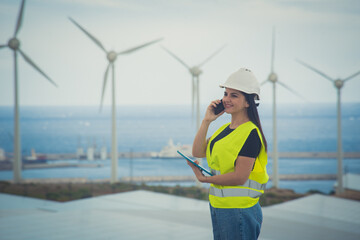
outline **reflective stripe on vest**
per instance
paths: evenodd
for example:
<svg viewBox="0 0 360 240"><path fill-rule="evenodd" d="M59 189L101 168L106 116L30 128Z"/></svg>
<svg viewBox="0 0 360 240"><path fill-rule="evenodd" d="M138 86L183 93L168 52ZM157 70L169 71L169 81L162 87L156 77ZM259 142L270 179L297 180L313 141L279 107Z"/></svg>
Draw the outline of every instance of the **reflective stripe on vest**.
<svg viewBox="0 0 360 240"><path fill-rule="evenodd" d="M237 185L237 186L242 187L246 187L258 190L265 190L266 188L266 182L265 184L261 184L253 180L248 179L245 183L246 184L241 185ZM212 169L210 169L212 174L217 175L221 175L220 171Z"/></svg>
<svg viewBox="0 0 360 240"><path fill-rule="evenodd" d="M262 194L263 193L254 190L242 188L231 188L219 189L211 186L210 189L210 194L217 197L246 197L257 198L261 196Z"/></svg>

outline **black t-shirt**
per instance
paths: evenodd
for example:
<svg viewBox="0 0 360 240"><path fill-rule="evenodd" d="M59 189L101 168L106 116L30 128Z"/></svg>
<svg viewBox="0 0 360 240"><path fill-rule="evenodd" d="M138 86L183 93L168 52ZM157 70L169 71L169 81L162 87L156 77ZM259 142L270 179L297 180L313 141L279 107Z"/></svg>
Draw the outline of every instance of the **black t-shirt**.
<svg viewBox="0 0 360 240"><path fill-rule="evenodd" d="M256 129L253 129L249 135L243 146L239 151L238 157L239 156L243 156L248 157L255 158L259 155L261 147L261 141L258 134ZM221 139L225 137L233 131L235 129L231 129L229 124L220 134L218 134L210 143L210 154L211 154L214 144Z"/></svg>

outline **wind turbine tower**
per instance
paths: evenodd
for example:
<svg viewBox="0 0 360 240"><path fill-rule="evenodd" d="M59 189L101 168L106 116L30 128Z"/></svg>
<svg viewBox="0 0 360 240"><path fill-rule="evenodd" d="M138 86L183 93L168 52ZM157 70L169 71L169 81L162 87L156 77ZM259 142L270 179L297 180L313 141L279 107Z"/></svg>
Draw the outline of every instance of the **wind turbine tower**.
<svg viewBox="0 0 360 240"><path fill-rule="evenodd" d="M273 163L273 174L272 179L273 187L278 188L279 186L278 160L278 151L277 132L276 101L276 85L278 84L298 96L301 97L301 96L289 87L283 83L278 80L278 75L275 73L274 68L275 46L275 28L273 28L272 37L272 44L271 65L271 71L268 77L265 81L260 84L263 85L268 82L272 83L273 91L273 145L273 151L272 155Z"/></svg>
<svg viewBox="0 0 360 240"><path fill-rule="evenodd" d="M186 63L173 53L164 47L161 47L167 52L185 67L188 69L192 77L192 118L194 118L195 105L196 103L196 131L199 129L200 125L200 89L199 82L200 76L203 71L199 68L201 67L212 58L222 50L225 46L226 45L224 45L201 63L192 67L189 67Z"/></svg>
<svg viewBox="0 0 360 240"><path fill-rule="evenodd" d="M23 0L20 9L15 30L13 37L9 40L7 44L0 45L0 48L8 47L13 50L14 60L14 99L15 102L14 107L14 148L13 171L13 178L15 183L19 183L21 180L21 172L22 164L21 145L20 132L19 113L19 93L18 88L19 82L18 84L17 55L18 51L23 58L23 59L34 68L42 75L52 84L57 87L56 83L51 79L20 49L20 42L17 36L22 24L23 15L24 11L25 0Z"/></svg>
<svg viewBox="0 0 360 240"><path fill-rule="evenodd" d="M111 167L111 183L114 183L118 181L118 176L117 172L118 166L118 159L117 142L116 119L116 111L115 78L115 70L114 66L117 56L131 53L142 48L160 41L163 39L159 39L137 46L120 52L110 51L106 50L100 41L91 34L81 26L76 21L71 18L68 19L72 22L82 31L99 47L103 50L106 55L108 62L109 62L105 72L103 83L102 93L101 97L100 110L101 112L103 102L104 94L106 86L108 73L111 67L112 79L112 136L111 159L112 164Z"/></svg>
<svg viewBox="0 0 360 240"><path fill-rule="evenodd" d="M337 175L337 181L338 185L336 191L337 194L341 194L344 191L343 186L343 170L342 163L343 159L342 140L341 118L341 90L344 85L344 83L355 77L360 74L360 71L357 72L344 79L334 79L313 67L299 60L297 60L298 62L307 68L313 71L332 82L337 90L337 160L338 164Z"/></svg>

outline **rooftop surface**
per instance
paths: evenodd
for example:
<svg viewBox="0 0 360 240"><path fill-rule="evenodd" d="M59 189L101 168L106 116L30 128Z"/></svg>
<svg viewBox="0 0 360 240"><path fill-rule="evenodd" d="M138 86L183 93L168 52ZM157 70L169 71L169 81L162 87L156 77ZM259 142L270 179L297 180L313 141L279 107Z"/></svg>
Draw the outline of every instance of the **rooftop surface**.
<svg viewBox="0 0 360 240"><path fill-rule="evenodd" d="M81 240L102 239L169 239L173 240L182 239L212 239L212 230L208 202L165 194L145 191L133 191L122 193L102 196L62 203L5 194L0 194L0 239L12 240L19 239L77 239ZM266 240L271 239L360 239L360 202L315 194L307 197L268 207L263 207L264 220L260 239Z"/></svg>

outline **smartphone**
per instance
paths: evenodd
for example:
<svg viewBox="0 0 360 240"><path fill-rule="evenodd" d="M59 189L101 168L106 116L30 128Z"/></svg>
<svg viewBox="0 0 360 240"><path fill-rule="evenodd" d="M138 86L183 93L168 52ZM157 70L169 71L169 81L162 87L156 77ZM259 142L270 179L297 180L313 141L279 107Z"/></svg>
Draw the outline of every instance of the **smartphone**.
<svg viewBox="0 0 360 240"><path fill-rule="evenodd" d="M219 104L218 103L216 107L214 107L214 111L215 115L217 115L221 113L225 108L223 104L223 103L222 99L221 102Z"/></svg>

